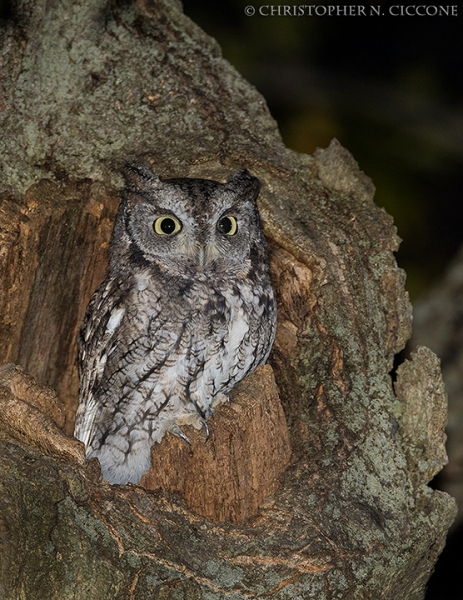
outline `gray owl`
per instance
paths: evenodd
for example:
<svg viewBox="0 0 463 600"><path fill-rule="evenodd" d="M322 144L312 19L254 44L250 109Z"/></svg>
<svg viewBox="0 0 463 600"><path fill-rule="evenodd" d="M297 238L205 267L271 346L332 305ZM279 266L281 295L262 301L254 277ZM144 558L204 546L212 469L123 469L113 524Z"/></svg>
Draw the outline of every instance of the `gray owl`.
<svg viewBox="0 0 463 600"><path fill-rule="evenodd" d="M74 435L86 445L87 458L98 457L104 478L113 483L137 483L150 466L150 449L154 442L159 442L168 431L189 441L180 427L187 423L208 430L205 419L212 415L214 406L225 399L235 384L268 359L275 334L276 306L269 274L267 244L261 229L256 202L260 186L259 181L242 168L233 174L226 183L192 178L160 179L143 166L131 164L127 168L128 187L124 190L111 240L108 276L95 292L86 311L79 339L80 397Z"/></svg>

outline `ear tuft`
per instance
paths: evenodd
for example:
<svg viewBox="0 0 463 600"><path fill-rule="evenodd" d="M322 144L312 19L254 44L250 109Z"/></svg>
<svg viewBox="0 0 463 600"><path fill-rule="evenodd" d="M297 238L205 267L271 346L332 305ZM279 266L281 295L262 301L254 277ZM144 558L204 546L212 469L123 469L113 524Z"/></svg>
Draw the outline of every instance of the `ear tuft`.
<svg viewBox="0 0 463 600"><path fill-rule="evenodd" d="M244 193L251 196L256 199L259 193L261 186L259 179L253 176L244 168L240 168L231 175L225 185L227 188L237 192Z"/></svg>
<svg viewBox="0 0 463 600"><path fill-rule="evenodd" d="M146 188L148 184L150 187L156 187L160 182L159 177L153 173L145 166L139 163L133 162L126 162L124 166L123 172L128 188L135 189Z"/></svg>

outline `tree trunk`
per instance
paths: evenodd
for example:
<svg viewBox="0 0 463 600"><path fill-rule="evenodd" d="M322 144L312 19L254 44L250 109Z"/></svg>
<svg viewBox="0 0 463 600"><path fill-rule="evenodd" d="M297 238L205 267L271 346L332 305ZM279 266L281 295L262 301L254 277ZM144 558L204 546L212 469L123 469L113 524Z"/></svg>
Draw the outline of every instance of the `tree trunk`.
<svg viewBox="0 0 463 600"><path fill-rule="evenodd" d="M310 158L285 149L263 99L222 59L218 46L183 15L178 1L16 0L1 38L1 252L0 257L1 361L20 364L25 370L7 364L0 372L0 520L1 566L0 594L4 599L199 598L360 598L421 599L456 509L451 497L426 486L446 461L443 434L447 407L437 358L422 347L398 371L394 389L391 374L394 356L410 337L410 305L393 254L399 243L390 217L373 203L374 187L336 140ZM77 398L76 335L88 298L105 273L106 251L122 182L117 167L126 157L140 159L161 176L197 176L219 180L241 165L252 171L263 183L259 204L265 231L272 245L272 271L279 304L279 326L270 364L239 385L230 405L220 407L212 425L213 440L196 439L189 457L168 436L153 448L153 466L141 486L113 486L101 481L98 463L85 461L82 445L71 437ZM51 388L57 389L62 409Z"/></svg>

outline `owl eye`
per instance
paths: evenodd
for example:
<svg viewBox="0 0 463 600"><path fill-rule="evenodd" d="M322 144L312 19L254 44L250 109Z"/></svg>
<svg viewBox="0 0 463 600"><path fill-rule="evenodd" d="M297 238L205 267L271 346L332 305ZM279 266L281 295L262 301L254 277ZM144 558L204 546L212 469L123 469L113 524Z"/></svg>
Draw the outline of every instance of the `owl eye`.
<svg viewBox="0 0 463 600"><path fill-rule="evenodd" d="M221 234L231 236L236 235L238 227L236 218L232 216L226 216L219 220L217 224L217 229Z"/></svg>
<svg viewBox="0 0 463 600"><path fill-rule="evenodd" d="M159 217L154 221L153 226L155 233L162 235L172 235L178 233L182 228L182 226L178 219L172 216L168 216L164 215Z"/></svg>

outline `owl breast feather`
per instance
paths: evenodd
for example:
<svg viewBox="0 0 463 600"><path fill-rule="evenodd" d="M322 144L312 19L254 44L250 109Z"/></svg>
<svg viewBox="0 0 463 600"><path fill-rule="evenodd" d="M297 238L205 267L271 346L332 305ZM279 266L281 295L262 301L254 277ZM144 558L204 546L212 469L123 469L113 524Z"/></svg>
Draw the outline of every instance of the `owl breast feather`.
<svg viewBox="0 0 463 600"><path fill-rule="evenodd" d="M89 306L89 314L81 336L80 357L82 374L80 403L76 423L76 436L86 444L88 458L95 456L100 460L103 476L113 483L137 482L150 463L150 445L160 441L168 430L184 437L179 427L183 423L205 424L204 419L212 414L212 406L233 388L235 384L267 359L274 338L275 316L273 296L268 296L263 303L262 287L243 282L238 292L235 284L219 286L206 278L191 282L186 286L174 278L161 282L149 272L141 272L132 279L132 285L122 288L120 279L111 279L101 284ZM266 309L270 317L265 324L261 320Z"/></svg>

